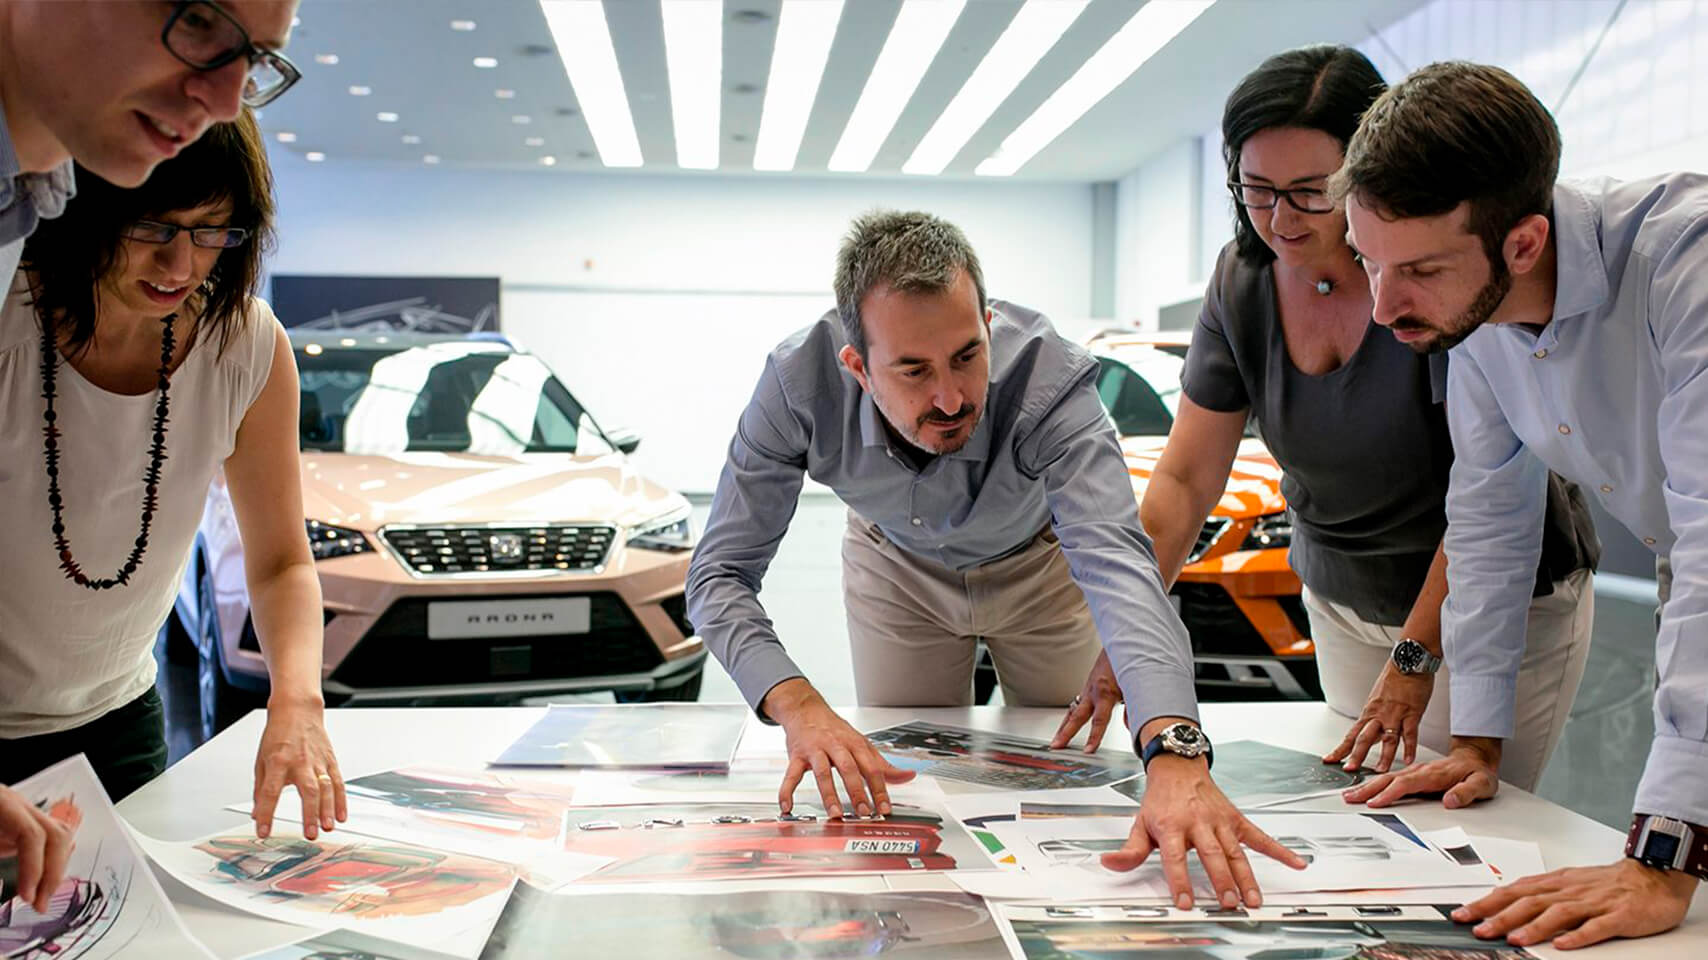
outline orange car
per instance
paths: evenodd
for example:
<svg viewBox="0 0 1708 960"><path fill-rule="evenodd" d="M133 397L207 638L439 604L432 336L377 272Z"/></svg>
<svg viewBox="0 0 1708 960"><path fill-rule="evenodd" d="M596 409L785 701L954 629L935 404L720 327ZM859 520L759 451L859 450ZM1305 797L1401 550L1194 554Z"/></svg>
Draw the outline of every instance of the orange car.
<svg viewBox="0 0 1708 960"><path fill-rule="evenodd" d="M1225 491L1202 530L1170 595L1191 636L1200 699L1322 699L1308 621L1300 599L1301 583L1286 561L1293 528L1280 488L1281 468L1250 429L1242 442ZM1119 330L1095 335L1085 343L1101 365L1097 388L1120 436L1136 496L1142 498L1175 416L1189 337L1183 333L1144 334Z"/></svg>
<svg viewBox="0 0 1708 960"><path fill-rule="evenodd" d="M686 617L683 585L694 539L687 500L641 476L628 456L639 439L604 431L538 358L497 341L434 335L292 332L301 383L302 504L324 596L324 690L329 704L499 703L568 692L611 690L622 700L695 700L707 654ZM210 737L267 691L267 675L249 609L241 541L222 478L211 486L192 559L160 644L167 659L197 665L202 736Z"/></svg>

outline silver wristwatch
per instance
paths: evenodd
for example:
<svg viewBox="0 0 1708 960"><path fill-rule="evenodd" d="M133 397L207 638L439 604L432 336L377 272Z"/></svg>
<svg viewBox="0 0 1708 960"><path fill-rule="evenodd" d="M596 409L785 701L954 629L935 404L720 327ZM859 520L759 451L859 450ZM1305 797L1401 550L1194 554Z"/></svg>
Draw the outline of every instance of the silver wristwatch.
<svg viewBox="0 0 1708 960"><path fill-rule="evenodd" d="M1404 638L1393 647L1391 659L1396 669L1402 674L1410 676L1417 675L1428 675L1436 673L1443 664L1442 658L1433 655L1421 644L1409 638Z"/></svg>

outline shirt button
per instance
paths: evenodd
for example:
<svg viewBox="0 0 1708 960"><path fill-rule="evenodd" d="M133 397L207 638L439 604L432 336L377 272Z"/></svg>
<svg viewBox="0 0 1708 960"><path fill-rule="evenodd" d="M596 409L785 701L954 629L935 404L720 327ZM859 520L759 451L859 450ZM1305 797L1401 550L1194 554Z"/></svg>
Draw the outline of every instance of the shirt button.
<svg viewBox="0 0 1708 960"><path fill-rule="evenodd" d="M920 526L922 523L922 519L915 517L910 519L913 526Z"/></svg>
<svg viewBox="0 0 1708 960"><path fill-rule="evenodd" d="M1614 489L1612 485L1608 484L1602 484L1600 487L1601 492L1606 493L1611 493Z"/></svg>
<svg viewBox="0 0 1708 960"><path fill-rule="evenodd" d="M1646 537L1642 539L1645 545L1653 546L1657 543L1656 539L1651 537Z"/></svg>
<svg viewBox="0 0 1708 960"><path fill-rule="evenodd" d="M1560 434L1565 435L1571 434L1571 428L1565 424L1560 424L1557 429Z"/></svg>
<svg viewBox="0 0 1708 960"><path fill-rule="evenodd" d="M1536 360L1545 359L1548 354L1548 350L1544 348L1536 351L1533 355Z"/></svg>

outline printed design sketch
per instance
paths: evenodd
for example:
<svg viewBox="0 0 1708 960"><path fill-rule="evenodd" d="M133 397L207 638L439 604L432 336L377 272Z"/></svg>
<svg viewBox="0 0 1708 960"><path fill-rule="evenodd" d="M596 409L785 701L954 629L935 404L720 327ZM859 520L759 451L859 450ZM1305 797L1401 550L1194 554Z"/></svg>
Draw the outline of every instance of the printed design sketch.
<svg viewBox="0 0 1708 960"><path fill-rule="evenodd" d="M1348 772L1338 765L1324 764L1319 756L1258 741L1240 740L1214 746L1214 770L1216 781L1230 800L1243 807L1261 806L1336 792L1357 785L1376 772L1369 769ZM1141 776L1114 786L1116 790L1135 802L1142 800L1146 780Z"/></svg>
<svg viewBox="0 0 1708 960"><path fill-rule="evenodd" d="M651 704L631 706L617 712L600 706L554 706L495 760L497 765L612 768L695 769L727 771L751 712L743 705Z"/></svg>
<svg viewBox="0 0 1708 960"><path fill-rule="evenodd" d="M779 876L913 872L987 868L980 848L954 820L937 810L894 802L888 817L864 819L831 819L818 807L797 803L791 819L780 819L775 802L662 804L574 809L566 815L565 851L615 859L580 879L583 883L682 881Z"/></svg>
<svg viewBox="0 0 1708 960"><path fill-rule="evenodd" d="M1252 960L1287 957L1320 960L1516 960L1534 955L1503 942L1477 939L1469 927L1453 923L1446 916L1447 907L1368 906L1217 911L1203 910L1194 918L1165 907L1065 903L1048 906L1001 905L998 910L1013 945L1025 960L1098 960L1115 955L1158 960Z"/></svg>
<svg viewBox="0 0 1708 960"><path fill-rule="evenodd" d="M451 955L394 942L348 930L332 930L293 943L248 956L243 960L453 960Z"/></svg>
<svg viewBox="0 0 1708 960"><path fill-rule="evenodd" d="M940 778L1017 790L1039 790L1110 785L1143 773L1138 757L1115 755L1090 755L1074 750L1050 751L1045 744L1005 735L919 721L913 721L867 734L876 748L895 766Z"/></svg>
<svg viewBox="0 0 1708 960"><path fill-rule="evenodd" d="M573 944L576 957L628 957L632 960L710 960L733 957L772 960L805 960L809 958L914 957L936 960L970 960L1004 955L1001 935L983 899L957 892L901 892L857 893L787 889L694 894L637 892L618 894L558 895L518 883L481 955L481 960L518 960L561 955L566 944Z"/></svg>
<svg viewBox="0 0 1708 960"><path fill-rule="evenodd" d="M80 754L14 785L14 789L52 817L75 828L75 846L68 862L67 874L52 895L47 910L40 913L19 898L0 904L0 956L9 960L91 960L135 956L209 957L208 951L186 932L113 810L92 769Z"/></svg>

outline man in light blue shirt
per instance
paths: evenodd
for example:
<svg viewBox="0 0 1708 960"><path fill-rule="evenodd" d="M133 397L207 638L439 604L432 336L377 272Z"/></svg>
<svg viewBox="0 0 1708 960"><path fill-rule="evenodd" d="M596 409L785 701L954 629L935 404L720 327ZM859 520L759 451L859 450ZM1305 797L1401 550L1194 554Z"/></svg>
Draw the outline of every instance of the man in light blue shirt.
<svg viewBox="0 0 1708 960"><path fill-rule="evenodd" d="M1349 790L1347 799L1381 806L1413 793L1443 792L1450 809L1496 794L1501 741L1513 735L1514 693L1550 468L1583 486L1673 569L1672 592L1662 611L1656 653L1655 737L1636 797L1628 857L1612 866L1559 871L1522 880L1455 912L1455 920L1481 920L1475 932L1526 946L1549 939L1562 949L1671 929L1682 920L1700 877L1708 876L1708 177L1678 173L1632 182L1555 183L1561 141L1551 115L1522 84L1498 68L1450 62L1424 68L1385 94L1366 114L1333 187L1347 202L1349 239L1364 263L1375 297L1375 319L1417 350L1452 348L1447 407L1455 454L1447 505L1448 598L1441 617L1451 678L1453 747L1446 758Z"/></svg>
<svg viewBox="0 0 1708 960"><path fill-rule="evenodd" d="M1078 689L1101 636L1126 697L1128 725L1147 762L1147 791L1126 848L1104 858L1112 869L1132 869L1157 849L1177 903L1191 905L1185 851L1194 846L1224 906L1257 905L1259 894L1242 843L1300 869L1305 863L1238 814L1210 778L1205 738L1198 732L1190 641L1166 599L1116 438L1095 389L1096 362L1034 311L986 298L979 261L959 229L928 214L881 212L858 218L838 253L837 309L774 349L736 429L705 532L688 573L689 619L761 717L784 725L791 759L778 798L787 813L796 786L810 769L827 812L843 811L831 770L838 772L855 813L888 813L886 782L907 779L829 707L786 654L758 598L761 580L791 520L805 475L830 486L857 516L844 545L844 589L861 698L899 705L963 704L971 681L971 646L983 623L1014 624L1002 641L1030 648L1026 669L1060 673L1062 701ZM1069 599L1081 613L1059 615Z"/></svg>

